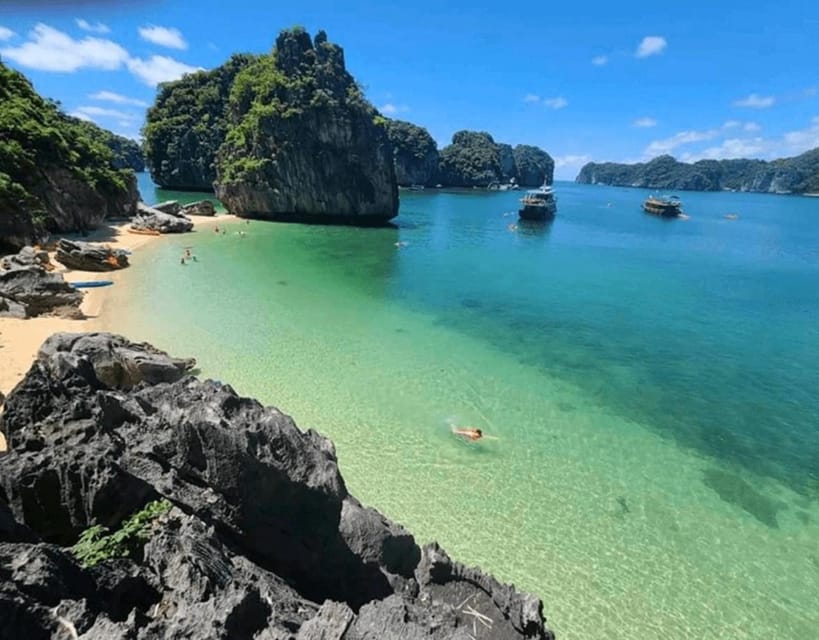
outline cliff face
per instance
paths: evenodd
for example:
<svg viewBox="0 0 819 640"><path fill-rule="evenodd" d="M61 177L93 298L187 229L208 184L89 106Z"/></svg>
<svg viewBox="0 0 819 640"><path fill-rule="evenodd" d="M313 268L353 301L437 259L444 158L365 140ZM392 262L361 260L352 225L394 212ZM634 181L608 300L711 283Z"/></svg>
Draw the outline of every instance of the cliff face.
<svg viewBox="0 0 819 640"><path fill-rule="evenodd" d="M447 186L466 187L481 186L485 187L494 182L500 182L502 178L502 170L500 152L491 135L485 132L459 131L453 135L452 143L441 151L439 171L441 183Z"/></svg>
<svg viewBox="0 0 819 640"><path fill-rule="evenodd" d="M387 125L387 131L389 140L393 148L396 177L399 186L423 185L430 186L435 184L438 170L439 157L436 143L426 129L405 121L395 120L388 120Z"/></svg>
<svg viewBox="0 0 819 640"><path fill-rule="evenodd" d="M553 184L554 162L550 155L538 147L529 145L517 145L514 149L514 156L517 173L517 183L525 187L538 187L544 184Z"/></svg>
<svg viewBox="0 0 819 640"><path fill-rule="evenodd" d="M385 222L398 214L398 195L392 148L387 137L386 120L366 101L351 75L346 71L342 48L328 42L324 32L319 32L313 42L303 30L295 29L280 33L273 54L261 58L237 75L231 95L228 132L217 158L216 195L232 213L242 216L275 219L366 224Z"/></svg>
<svg viewBox="0 0 819 640"><path fill-rule="evenodd" d="M508 144L496 143L490 134L483 132L460 131L453 136L452 143L441 151L439 177L440 181L444 186L467 187L485 187L493 183L507 183L513 180L518 184L525 187L539 186L545 183L551 184L553 179L554 163L549 154L537 147L529 145L517 145L514 149Z"/></svg>
<svg viewBox="0 0 819 640"><path fill-rule="evenodd" d="M0 248L15 249L41 241L48 232L64 232L95 228L105 217L133 215L138 198L135 177L131 170L116 170L112 152L106 144L107 132L63 114L55 104L40 97L23 75L0 63L0 169Z"/></svg>
<svg viewBox="0 0 819 640"><path fill-rule="evenodd" d="M213 70L190 74L177 81L163 84L153 106L148 110L143 131L147 164L153 180L163 188L186 190L211 191L216 178L215 159L218 148L224 141L227 126L226 113L230 92L235 76L255 59L253 56L236 54L223 65Z"/></svg>
<svg viewBox="0 0 819 640"><path fill-rule="evenodd" d="M682 163L667 155L658 157L646 163L629 164L605 163L589 163L583 167L575 181L579 183L637 187L674 190L698 190L709 191L727 189L742 191L778 193L802 193L819 191L819 149L814 149L799 156L771 161L739 159L721 160L702 160L692 164Z"/></svg>
<svg viewBox="0 0 819 640"><path fill-rule="evenodd" d="M334 639L465 640L480 622L479 636L499 640L553 640L544 620L541 601L452 560L435 543L419 548L410 532L351 497L339 472L332 443L313 431L301 431L287 415L236 394L231 387L211 380L201 381L189 374L195 363L110 334L55 334L42 346L36 362L7 399L0 425L11 450L0 458L0 612L0 637L56 638L66 626L82 638Z"/></svg>

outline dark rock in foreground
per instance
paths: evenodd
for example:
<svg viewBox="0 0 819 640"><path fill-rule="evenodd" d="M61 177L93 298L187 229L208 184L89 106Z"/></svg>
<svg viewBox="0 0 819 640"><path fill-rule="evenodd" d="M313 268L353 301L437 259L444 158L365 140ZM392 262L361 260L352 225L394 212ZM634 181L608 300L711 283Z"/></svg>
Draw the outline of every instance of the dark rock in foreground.
<svg viewBox="0 0 819 640"><path fill-rule="evenodd" d="M55 260L68 268L82 271L103 272L121 269L129 266L128 255L124 250L111 249L101 245L62 239L58 242Z"/></svg>
<svg viewBox="0 0 819 640"><path fill-rule="evenodd" d="M193 228L193 222L181 213L174 214L163 212L148 206L143 203L139 203L137 208L138 212L136 217L132 220L131 227L137 230L148 230L157 231L161 233L179 233L191 231Z"/></svg>
<svg viewBox="0 0 819 640"><path fill-rule="evenodd" d="M45 343L30 371L7 399L0 426L12 449L0 462L0 637L55 638L74 630L81 638L251 638L346 639L553 638L543 621L541 601L450 560L436 544L420 549L409 532L350 497L339 473L332 444L313 431L301 432L287 415L236 394L229 386L187 374L194 362L174 359L154 349L108 334L56 334ZM91 569L82 568L67 549L89 525L100 524L115 529L129 515L157 497L169 500L173 508L155 521L150 539L135 557L105 561Z"/></svg>
<svg viewBox="0 0 819 640"><path fill-rule="evenodd" d="M0 271L0 316L27 318L45 314L54 313L69 317L80 317L79 307L83 297L82 293L69 285L60 273L49 272L38 265L33 266L22 266L6 271Z"/></svg>
<svg viewBox="0 0 819 640"><path fill-rule="evenodd" d="M50 259L47 251L40 249L36 249L30 246L24 246L18 253L6 256L0 259L0 270L11 270L30 267L39 267L46 268L50 263Z"/></svg>

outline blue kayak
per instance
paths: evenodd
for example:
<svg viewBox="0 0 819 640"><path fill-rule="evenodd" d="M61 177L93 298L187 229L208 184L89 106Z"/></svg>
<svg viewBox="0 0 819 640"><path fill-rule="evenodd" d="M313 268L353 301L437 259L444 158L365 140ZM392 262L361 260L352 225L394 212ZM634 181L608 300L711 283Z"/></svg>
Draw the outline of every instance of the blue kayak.
<svg viewBox="0 0 819 640"><path fill-rule="evenodd" d="M87 288L102 287L109 286L114 284L114 282L109 280L101 280L99 281L90 281L74 282L68 283L74 288Z"/></svg>

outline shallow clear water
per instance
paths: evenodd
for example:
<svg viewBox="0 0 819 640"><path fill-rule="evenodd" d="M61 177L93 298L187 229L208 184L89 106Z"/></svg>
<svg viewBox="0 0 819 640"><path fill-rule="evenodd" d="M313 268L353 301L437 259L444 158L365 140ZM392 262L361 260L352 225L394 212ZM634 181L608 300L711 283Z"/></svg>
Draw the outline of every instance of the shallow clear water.
<svg viewBox="0 0 819 640"><path fill-rule="evenodd" d="M436 538L455 556L542 596L550 623L562 638L809 638L819 627L819 386L819 202L806 198L724 193L682 193L690 220L663 221L640 213L644 191L558 183L558 217L550 227L514 227L518 193L404 193L396 229L361 229L253 222L229 224L227 237L207 231L164 240L139 256L111 300L124 311L117 325L174 353L197 356L204 375L218 378L293 415L302 428L313 427L334 439L347 485L358 497L408 526L422 543ZM478 426L499 439L468 446L448 433L451 423ZM200 262L179 266L182 245L194 244Z"/></svg>

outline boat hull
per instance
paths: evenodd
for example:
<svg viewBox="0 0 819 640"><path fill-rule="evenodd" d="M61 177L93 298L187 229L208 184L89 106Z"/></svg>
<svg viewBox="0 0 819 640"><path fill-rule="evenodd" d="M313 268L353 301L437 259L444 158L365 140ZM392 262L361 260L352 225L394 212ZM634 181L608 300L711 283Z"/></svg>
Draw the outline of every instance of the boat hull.
<svg viewBox="0 0 819 640"><path fill-rule="evenodd" d="M524 205L519 211L519 218L523 220L534 221L545 221L554 220L556 213L556 205L553 203L541 206L532 206Z"/></svg>
<svg viewBox="0 0 819 640"><path fill-rule="evenodd" d="M680 206L660 206L647 204L643 204L642 207L643 211L649 214L662 217L677 217L682 213Z"/></svg>

